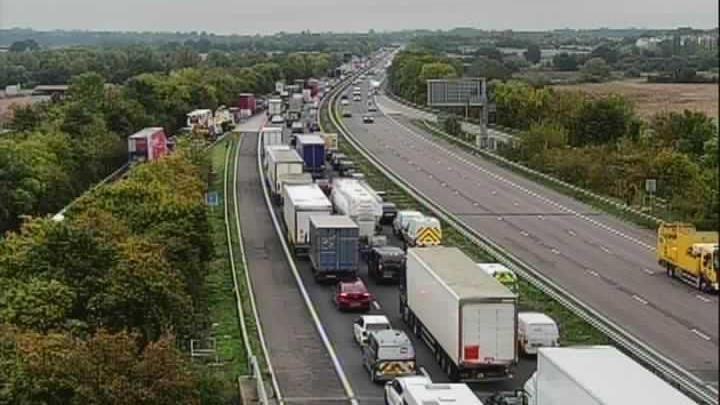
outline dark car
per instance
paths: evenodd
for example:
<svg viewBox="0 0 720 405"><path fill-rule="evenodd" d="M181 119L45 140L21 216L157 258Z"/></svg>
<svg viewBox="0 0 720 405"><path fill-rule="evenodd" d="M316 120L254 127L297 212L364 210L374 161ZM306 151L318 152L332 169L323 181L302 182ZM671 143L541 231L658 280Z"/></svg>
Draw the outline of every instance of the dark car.
<svg viewBox="0 0 720 405"><path fill-rule="evenodd" d="M383 212L379 222L383 225L388 224L392 224L392 223L397 215L397 209L395 204L391 202L383 202L382 206Z"/></svg>
<svg viewBox="0 0 720 405"><path fill-rule="evenodd" d="M378 282L383 281L400 281L405 274L406 264L406 255L403 249L396 246L382 246L373 248L369 251L367 259L369 276Z"/></svg>
<svg viewBox="0 0 720 405"><path fill-rule="evenodd" d="M372 296L368 291L363 281L359 278L355 278L351 280L338 282L336 289L334 300L336 306L340 311L349 310L354 310L369 311L372 300Z"/></svg>

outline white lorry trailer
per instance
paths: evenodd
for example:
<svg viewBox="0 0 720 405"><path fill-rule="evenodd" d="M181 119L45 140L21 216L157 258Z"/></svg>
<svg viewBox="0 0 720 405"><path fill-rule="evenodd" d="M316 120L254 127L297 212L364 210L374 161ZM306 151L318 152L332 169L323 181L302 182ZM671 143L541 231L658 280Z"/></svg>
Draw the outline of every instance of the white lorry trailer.
<svg viewBox="0 0 720 405"><path fill-rule="evenodd" d="M458 383L454 384L442 383L433 383L427 376L417 375L418 376L399 377L385 385L385 394L384 392L385 403L389 405L437 405L446 403L450 404L465 405L484 405L466 384Z"/></svg>
<svg viewBox="0 0 720 405"><path fill-rule="evenodd" d="M296 254L307 254L310 246L309 235L310 221L310 217L314 215L332 215L332 205L317 184L306 185L285 186L283 192L283 217L287 231L288 241Z"/></svg>
<svg viewBox="0 0 720 405"><path fill-rule="evenodd" d="M283 143L283 133L281 127L263 127L260 132L260 137L261 147L263 152L267 146L282 145Z"/></svg>
<svg viewBox="0 0 720 405"><path fill-rule="evenodd" d="M331 199L336 211L341 214L351 217L357 224L360 230L360 238L367 240L373 236L377 225L382 215L382 202L372 189L359 180L344 178L338 178L333 181L333 188L331 194Z"/></svg>
<svg viewBox="0 0 720 405"><path fill-rule="evenodd" d="M282 100L278 98L268 99L268 110L267 112L268 116L282 115Z"/></svg>
<svg viewBox="0 0 720 405"><path fill-rule="evenodd" d="M664 405L691 405L696 403L672 386L612 346L587 346L583 347L542 348L538 349L537 371L524 385L529 405L623 405L631 404Z"/></svg>
<svg viewBox="0 0 720 405"><path fill-rule="evenodd" d="M478 269L475 263L458 248L438 246L408 249L405 278L400 287L400 311L403 321L407 323L412 331L427 344L450 379L456 381L487 381L500 380L512 377L512 370L517 361L516 329L517 317L517 296L491 276Z"/></svg>
<svg viewBox="0 0 720 405"><path fill-rule="evenodd" d="M289 174L299 174L303 173L303 160L295 150L269 149L267 156L267 169L266 174L267 178L267 182L270 188L272 197L278 201L282 192L280 181L281 176Z"/></svg>

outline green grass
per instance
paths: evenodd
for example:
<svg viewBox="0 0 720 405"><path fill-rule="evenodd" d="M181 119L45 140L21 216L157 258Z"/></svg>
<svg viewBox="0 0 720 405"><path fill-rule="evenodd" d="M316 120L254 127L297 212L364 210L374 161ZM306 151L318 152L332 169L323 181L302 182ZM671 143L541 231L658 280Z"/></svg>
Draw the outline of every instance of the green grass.
<svg viewBox="0 0 720 405"><path fill-rule="evenodd" d="M220 362L224 363L225 377L228 383L234 384L238 375L246 375L248 371L245 351L236 307L224 219L223 204L225 197L223 191L223 179L226 149L229 140L224 140L210 150L213 174L212 181L209 185L209 192L217 192L220 197L218 206L208 208L215 252L209 267L209 273L206 279L208 294L208 306L211 329L211 336L215 337L217 342L217 352Z"/></svg>
<svg viewBox="0 0 720 405"><path fill-rule="evenodd" d="M544 312L558 321L560 332L560 341L562 345L576 345L605 344L609 342L608 338L599 331L533 286L526 281L521 279L519 285L519 310L531 310ZM387 200L394 202L399 209L415 209L428 214L430 213L417 201L398 187L378 170L344 139L341 134L329 119L328 109L324 108L321 112L321 125L324 131L337 132L340 138L338 144L339 152L346 154L350 159L354 161L358 170L365 174L367 182L376 190L384 190L387 194ZM475 261L492 261L496 260L490 254L467 238L448 224L443 221L443 244L447 246L455 246L462 250Z"/></svg>

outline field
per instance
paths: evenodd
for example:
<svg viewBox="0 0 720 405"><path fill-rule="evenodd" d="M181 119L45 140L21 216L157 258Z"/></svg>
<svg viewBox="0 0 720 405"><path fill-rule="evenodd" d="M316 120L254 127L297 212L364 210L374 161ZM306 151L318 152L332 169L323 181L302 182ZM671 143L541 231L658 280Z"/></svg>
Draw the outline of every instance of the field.
<svg viewBox="0 0 720 405"><path fill-rule="evenodd" d="M682 111L686 109L703 112L711 117L718 118L719 98L718 84L662 84L646 83L643 79L631 80L616 81L604 83L593 83L573 85L559 85L553 87L560 89L580 90L597 95L602 96L614 93L622 95L633 102L640 117L647 119L657 112L666 111Z"/></svg>

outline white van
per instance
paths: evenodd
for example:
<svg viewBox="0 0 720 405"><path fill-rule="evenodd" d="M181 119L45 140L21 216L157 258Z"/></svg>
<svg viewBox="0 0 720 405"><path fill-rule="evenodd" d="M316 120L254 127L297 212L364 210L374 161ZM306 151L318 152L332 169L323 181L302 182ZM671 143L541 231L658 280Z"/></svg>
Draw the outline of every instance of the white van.
<svg viewBox="0 0 720 405"><path fill-rule="evenodd" d="M550 317L544 313L532 312L518 312L518 344L520 351L524 354L537 354L538 347L555 347L559 346L559 330L555 321Z"/></svg>
<svg viewBox="0 0 720 405"><path fill-rule="evenodd" d="M440 221L437 218L428 216L424 216L416 218L411 218L402 233L403 238L406 244L412 247L417 246L421 247L428 246L436 246L441 244L442 238L442 233Z"/></svg>

